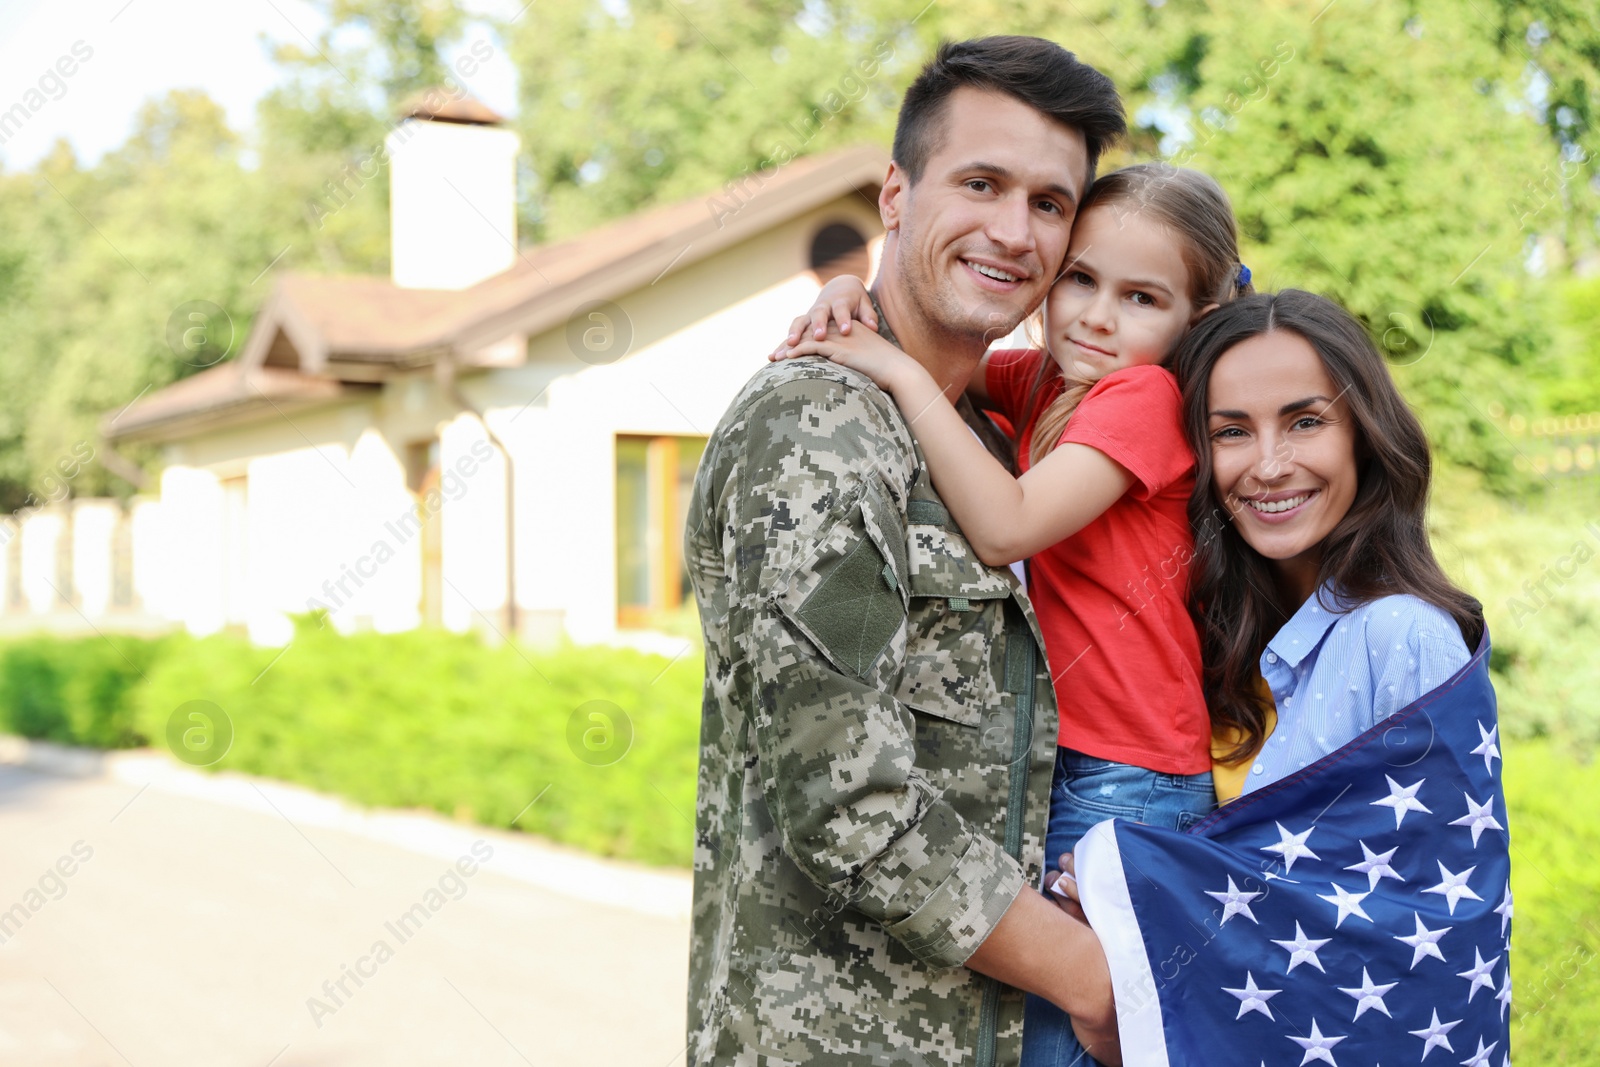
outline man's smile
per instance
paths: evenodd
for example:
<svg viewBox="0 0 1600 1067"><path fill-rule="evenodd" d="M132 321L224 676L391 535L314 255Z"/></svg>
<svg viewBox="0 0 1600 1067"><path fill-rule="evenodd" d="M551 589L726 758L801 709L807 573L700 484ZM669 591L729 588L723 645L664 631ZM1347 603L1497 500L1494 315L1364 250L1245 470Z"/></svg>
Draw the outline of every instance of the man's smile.
<svg viewBox="0 0 1600 1067"><path fill-rule="evenodd" d="M1013 292L1031 277L1030 273L1014 265L1002 265L991 260L982 260L963 256L959 261L984 289L1001 292Z"/></svg>

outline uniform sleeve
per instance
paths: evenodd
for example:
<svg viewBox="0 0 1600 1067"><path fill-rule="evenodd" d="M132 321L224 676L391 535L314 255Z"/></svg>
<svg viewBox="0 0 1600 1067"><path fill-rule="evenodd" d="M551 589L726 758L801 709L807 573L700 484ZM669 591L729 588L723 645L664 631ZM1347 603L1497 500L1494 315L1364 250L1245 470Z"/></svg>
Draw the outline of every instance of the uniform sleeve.
<svg viewBox="0 0 1600 1067"><path fill-rule="evenodd" d="M1070 418L1061 440L1093 447L1124 467L1136 480L1131 490L1135 499L1146 500L1188 475L1194 469L1194 459L1184 432L1179 388L1171 373L1157 366L1138 366L1114 372L1094 385Z"/></svg>
<svg viewBox="0 0 1600 1067"><path fill-rule="evenodd" d="M992 407L1003 415L1014 429L1013 437L1017 435L1026 421L1025 406L1041 361L1045 357L1041 351L1028 349L1008 349L991 352L985 365L985 383Z"/></svg>
<svg viewBox="0 0 1600 1067"><path fill-rule="evenodd" d="M1021 868L994 840L971 826L919 771L912 714L893 697L905 659L907 623L906 519L891 486L910 484L911 450L884 399L834 380L813 378L782 382L750 408L737 490L726 511L729 535L738 538L730 632L745 635L737 698L750 716L763 793L786 855L819 887L881 924L920 960L932 966L958 966L983 942L1024 885Z"/></svg>
<svg viewBox="0 0 1600 1067"><path fill-rule="evenodd" d="M1410 596L1391 596L1372 606L1366 634L1373 665L1373 723L1383 720L1445 682L1470 660L1470 653L1453 618L1434 605Z"/></svg>

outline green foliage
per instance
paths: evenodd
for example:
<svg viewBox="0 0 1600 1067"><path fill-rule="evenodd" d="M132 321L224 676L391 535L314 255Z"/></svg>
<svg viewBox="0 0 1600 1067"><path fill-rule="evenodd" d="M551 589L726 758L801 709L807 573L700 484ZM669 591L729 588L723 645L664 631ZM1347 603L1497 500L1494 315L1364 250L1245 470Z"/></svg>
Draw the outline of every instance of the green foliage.
<svg viewBox="0 0 1600 1067"><path fill-rule="evenodd" d="M26 737L101 748L125 748L145 742L136 727L133 693L160 655L172 646L172 639L90 638L69 641L40 637L0 644L0 730Z"/></svg>
<svg viewBox="0 0 1600 1067"><path fill-rule="evenodd" d="M1520 1062L1547 1064L1593 1064L1600 1061L1594 1049L1594 1035L1600 1031L1600 955L1600 882L1595 875L1595 857L1600 851L1600 824L1592 817L1600 794L1600 765L1574 761L1560 746L1549 742L1506 743L1504 776L1511 837L1512 887L1514 896L1512 1046Z"/></svg>
<svg viewBox="0 0 1600 1067"><path fill-rule="evenodd" d="M601 854L658 864L688 865L692 857L701 666L693 652L677 660L605 647L570 647L539 653L508 646L489 648L474 637L434 631L346 636L304 621L287 650L262 649L236 637L29 639L0 643L0 733L108 749L165 743L167 720L180 705L201 699L219 706L233 723L234 743L215 769L242 771L301 783L370 805L427 808L487 825L519 829Z"/></svg>
<svg viewBox="0 0 1600 1067"><path fill-rule="evenodd" d="M692 655L677 663L625 650L571 647L544 654L509 646L486 648L477 638L434 631L344 637L311 623L303 625L282 657L237 638L215 637L182 643L151 669L135 697L141 734L160 739L171 711L190 699L210 700L231 717L236 739L219 767L299 782L371 805L429 808L488 825L514 827L603 854L684 866L691 860L701 665ZM632 740L617 762L598 766L580 758L585 732L604 758L607 728L616 747L630 728ZM590 719L592 711L614 720Z"/></svg>
<svg viewBox="0 0 1600 1067"><path fill-rule="evenodd" d="M461 34L469 19L460 5L449 0L309 0L328 22L316 45L307 50L297 40L274 45L273 58L290 72L298 86L341 85L357 94L374 87L381 93L382 106L391 110L405 98L418 91L441 85L450 76L440 50ZM342 91L342 107L357 112L368 110Z"/></svg>
<svg viewBox="0 0 1600 1067"><path fill-rule="evenodd" d="M1458 583L1482 601L1495 650L1491 661L1505 732L1516 737L1547 737L1587 757L1600 747L1600 661L1591 645L1600 619L1600 525L1590 509L1572 506L1593 492L1592 483L1571 485L1534 509L1518 507L1447 481L1436 494L1433 541L1441 562Z"/></svg>
<svg viewBox="0 0 1600 1067"><path fill-rule="evenodd" d="M875 18L870 10L831 3L751 3L746 0L699 0L689 10L668 0L644 0L623 5L589 2L535 7L509 29L510 47L521 75L519 125L538 181L537 208L529 221L550 237L564 237L641 207L710 192L764 167L862 140L888 141L901 92L925 56L904 15Z"/></svg>
<svg viewBox="0 0 1600 1067"><path fill-rule="evenodd" d="M1586 414L1600 410L1600 277L1565 280L1559 287L1558 338L1555 373L1545 387L1545 406L1556 414Z"/></svg>
<svg viewBox="0 0 1600 1067"><path fill-rule="evenodd" d="M0 175L0 283L8 271L17 278L14 286L0 286L0 331L7 337L6 357L0 361L0 510L13 511L41 489L64 458L105 451L96 429L101 419L137 396L203 369L243 343L252 316L271 286L261 275L276 258L279 267L321 260L331 266L374 267L372 251L348 233L350 221L380 235L388 207L381 191L364 189L324 230L315 229L306 208L323 182L340 176L333 159L293 158L251 170L218 105L199 92L179 91L144 107L131 140L92 169L80 168L63 144L32 173ZM180 304L203 300L222 308L228 318L214 318L205 326L214 348L196 356L168 343L169 322ZM69 489L78 496L126 493L128 486L97 461L74 478ZM150 461L150 451L129 450L136 460Z"/></svg>
<svg viewBox="0 0 1600 1067"><path fill-rule="evenodd" d="M1244 12L1221 17L1197 72L1203 86L1180 105L1190 111L1191 165L1216 176L1234 197L1246 242L1244 255L1268 288L1295 286L1331 295L1366 322L1394 360L1396 376L1423 416L1437 453L1447 461L1479 469L1500 489L1512 486L1511 451L1484 409L1492 399L1515 411L1529 409L1528 374L1549 349L1549 302L1525 266L1526 236L1511 204L1532 161L1555 160L1557 150L1523 101L1522 64L1498 53L1464 5L1436 4L1420 15L1411 4L1372 0L1335 6L1311 26L1304 8ZM1447 85L1450 107L1434 103Z"/></svg>
<svg viewBox="0 0 1600 1067"><path fill-rule="evenodd" d="M1549 211L1542 225L1557 232L1576 256L1594 251L1600 216L1600 187L1593 183L1595 157L1600 145L1600 25L1588 0L1493 0L1484 7L1474 3L1472 13L1481 19L1504 55L1524 63L1537 83L1537 116L1562 149L1563 166L1544 166L1528 177L1520 205L1522 210Z"/></svg>

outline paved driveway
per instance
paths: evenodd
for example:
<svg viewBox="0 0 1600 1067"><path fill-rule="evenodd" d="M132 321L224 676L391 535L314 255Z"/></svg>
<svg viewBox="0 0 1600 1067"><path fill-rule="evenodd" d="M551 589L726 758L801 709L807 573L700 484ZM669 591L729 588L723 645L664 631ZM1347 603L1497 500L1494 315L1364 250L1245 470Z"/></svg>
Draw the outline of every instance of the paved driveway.
<svg viewBox="0 0 1600 1067"><path fill-rule="evenodd" d="M0 1064L39 1067L130 1064L134 1067L287 1067L444 1064L664 1067L682 1063L687 950L687 877L607 867L498 834L424 817L402 816L375 834L314 815L343 807L301 792L235 778L230 797L188 770L149 787L110 773L78 778L0 765L0 1060ZM616 898L615 886L638 885L647 911L595 901Z"/></svg>

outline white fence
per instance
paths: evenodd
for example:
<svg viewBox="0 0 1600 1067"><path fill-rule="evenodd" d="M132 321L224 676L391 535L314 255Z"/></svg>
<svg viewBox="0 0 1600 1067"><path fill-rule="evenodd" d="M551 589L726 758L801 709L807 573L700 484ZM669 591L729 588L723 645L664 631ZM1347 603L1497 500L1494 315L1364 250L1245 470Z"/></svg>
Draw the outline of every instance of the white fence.
<svg viewBox="0 0 1600 1067"><path fill-rule="evenodd" d="M160 503L140 497L127 504L111 499L79 498L0 518L0 633L11 634L32 631L83 633L105 630L148 632L174 628L174 623L151 610L158 577L142 561L160 557L150 550L152 540L160 535Z"/></svg>

